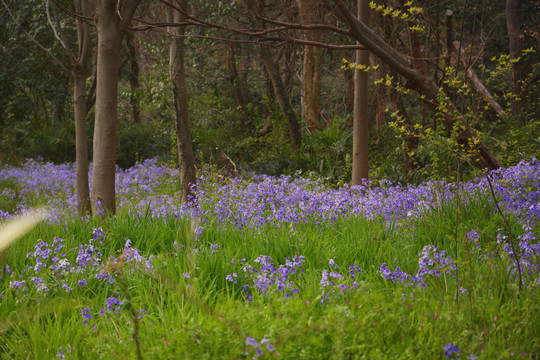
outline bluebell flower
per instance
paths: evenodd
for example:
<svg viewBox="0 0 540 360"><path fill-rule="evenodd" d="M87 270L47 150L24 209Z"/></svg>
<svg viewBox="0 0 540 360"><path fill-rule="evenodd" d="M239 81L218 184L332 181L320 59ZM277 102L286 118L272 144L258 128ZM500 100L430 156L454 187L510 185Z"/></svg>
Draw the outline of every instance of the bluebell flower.
<svg viewBox="0 0 540 360"><path fill-rule="evenodd" d="M452 343L447 343L443 348L443 349L445 352L445 357L448 358L452 357L455 353L456 354L456 358L459 358L460 354L460 350L457 345L453 345Z"/></svg>

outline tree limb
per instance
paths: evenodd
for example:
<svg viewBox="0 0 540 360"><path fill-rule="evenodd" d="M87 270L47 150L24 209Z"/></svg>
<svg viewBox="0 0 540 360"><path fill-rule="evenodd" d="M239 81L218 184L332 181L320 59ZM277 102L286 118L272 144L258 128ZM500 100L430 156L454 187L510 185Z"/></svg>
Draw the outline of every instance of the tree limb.
<svg viewBox="0 0 540 360"><path fill-rule="evenodd" d="M27 37L31 40L42 50L55 62L56 62L65 73L71 77L71 71L53 54L46 48L42 45L24 29L16 19L7 5L4 0L0 0L7 11L11 18L15 23L23 32Z"/></svg>
<svg viewBox="0 0 540 360"><path fill-rule="evenodd" d="M458 40L457 40L452 43L458 52L458 56L464 66L466 70L467 75L476 89L483 97L487 101L488 101L493 108L501 118L505 118L505 115L503 109L493 96L491 95L489 91L483 84L474 71L472 67L467 64L467 60L465 58L465 53Z"/></svg>

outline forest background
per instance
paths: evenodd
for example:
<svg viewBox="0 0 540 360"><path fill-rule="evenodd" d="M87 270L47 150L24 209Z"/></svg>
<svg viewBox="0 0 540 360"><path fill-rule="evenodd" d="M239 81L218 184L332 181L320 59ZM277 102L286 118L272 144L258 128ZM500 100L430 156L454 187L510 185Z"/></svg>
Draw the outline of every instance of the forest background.
<svg viewBox="0 0 540 360"><path fill-rule="evenodd" d="M354 71L368 74L366 120L369 127L369 178L418 183L427 179L455 179L456 171L466 178L477 175L473 153L480 143L491 152L500 166L507 167L540 154L539 102L540 71L537 52L539 40L538 1L469 1L359 1L368 10L364 22L414 68L428 77L441 91L432 107L422 94L411 90L411 80L400 74L391 66L371 52L363 65L356 61L357 42L336 3L356 15L356 1L273 0L241 1L198 0L173 4L163 1L143 1L138 4L128 30L122 40L118 70L118 122L116 164L124 169L143 159L158 156L169 163L178 163L175 141L175 112L170 69L172 39L182 39L188 114L196 168L211 165L226 173L251 172L272 174L315 173L338 185L351 181L353 157ZM21 163L27 158L39 158L57 163L76 161L73 60L78 57L67 54L64 44L77 51L77 27L85 26L90 49L82 66L88 73L85 81L88 160L93 158L98 37L92 15L81 16L80 2L28 0L20 3L2 0L0 28L0 109L0 162L7 164ZM477 132L463 144L458 126L444 126L448 110ZM176 23L166 16L171 7L184 18ZM281 88L275 85L267 63L277 72ZM181 27L184 34L169 35Z"/></svg>

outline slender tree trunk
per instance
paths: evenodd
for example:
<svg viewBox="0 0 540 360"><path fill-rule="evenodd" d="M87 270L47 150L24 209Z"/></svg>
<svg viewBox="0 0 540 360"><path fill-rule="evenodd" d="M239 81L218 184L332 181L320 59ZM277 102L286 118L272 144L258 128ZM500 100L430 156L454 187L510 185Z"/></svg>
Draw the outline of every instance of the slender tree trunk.
<svg viewBox="0 0 540 360"><path fill-rule="evenodd" d="M391 94L393 109L398 112L403 119L403 125L406 131L404 138L405 142L405 148L403 149L404 159L404 168L406 173L407 173L413 170L417 167L414 156L418 148L419 142L419 138L416 134L414 127L410 119L399 93L395 91Z"/></svg>
<svg viewBox="0 0 540 360"><path fill-rule="evenodd" d="M63 123L65 120L65 99L63 99L53 103L52 118L52 122L59 122Z"/></svg>
<svg viewBox="0 0 540 360"><path fill-rule="evenodd" d="M344 68L343 72L346 90L346 97L345 101L346 111L349 117L346 127L347 129L352 127L352 115L354 108L354 73L349 68ZM340 50L340 57L348 61L350 60L346 54L345 50Z"/></svg>
<svg viewBox="0 0 540 360"><path fill-rule="evenodd" d="M289 135L292 147L295 152L299 150L301 138L299 123L291 105L291 104L281 77L277 63L273 59L272 54L269 48L265 45L261 44L259 47L260 51L260 59L272 83L274 95L278 102L283 116L286 120L288 125ZM264 13L265 0L258 0L256 5L261 13ZM260 19L255 19L255 25L260 28L264 28L264 22Z"/></svg>
<svg viewBox="0 0 540 360"><path fill-rule="evenodd" d="M86 64L78 64L73 65L74 91L74 104L75 126L76 148L76 178L77 200L77 206L79 215L91 214L91 206L89 190L88 167L87 133L86 126L86 84L87 74L85 68Z"/></svg>
<svg viewBox="0 0 540 360"><path fill-rule="evenodd" d="M445 43L446 41L445 47L446 52L444 58L444 64L445 68L451 67L451 55L453 47L452 42L453 44L453 10L448 9L445 14L445 29L446 33L445 36ZM443 78L445 75L443 72Z"/></svg>
<svg viewBox="0 0 540 360"><path fill-rule="evenodd" d="M132 110L132 121L136 123L141 123L140 106L140 101L137 92L139 88L139 77L140 71L139 64L137 58L137 54L136 49L134 43L134 37L132 33L128 33L126 37L126 41L128 49L129 57L130 69L129 80L132 93L130 97L130 103Z"/></svg>
<svg viewBox="0 0 540 360"><path fill-rule="evenodd" d="M248 126L249 118L247 107L247 101L245 85L240 77L238 69L236 65L236 58L233 44L230 42L226 50L227 54L227 62L229 74L229 79L231 83L233 90L234 99L237 105L238 109L240 113L240 119L242 127L246 128Z"/></svg>
<svg viewBox="0 0 540 360"><path fill-rule="evenodd" d="M263 69L264 75L267 98L266 114L265 125L257 132L258 136L264 136L269 133L272 129L272 114L271 105L275 100L274 92L272 83L266 70Z"/></svg>
<svg viewBox="0 0 540 360"><path fill-rule="evenodd" d="M387 86L383 82L386 76L386 67L384 63L378 62L376 57L372 53L370 57L370 62L372 67L376 67L378 65L377 69L373 71L373 77L376 82L376 125L376 134L377 138L376 143L378 146L380 143L380 130L382 126L386 121L386 112Z"/></svg>
<svg viewBox="0 0 540 360"><path fill-rule="evenodd" d="M175 113L175 125L177 148L182 192L181 201L184 203L190 201L193 196L193 191L196 184L196 175L189 120L188 113L188 104L186 84L185 79L184 56L184 42L185 26L177 26L168 29L170 36L170 74L173 94L173 98ZM170 22L181 23L185 21L185 15L179 11L168 7L168 17ZM178 0L177 3L180 8L188 10L188 0Z"/></svg>
<svg viewBox="0 0 540 360"><path fill-rule="evenodd" d="M118 114L117 109L119 56L122 39L126 32L132 17L140 0L125 0L121 10L117 8L118 2L114 0L101 0L97 2L94 19L96 23L98 38L98 44L96 93L95 120L93 152L94 159L93 163L92 196L94 213L101 213L116 214L115 182L116 134L117 130Z"/></svg>
<svg viewBox="0 0 540 360"><path fill-rule="evenodd" d="M368 72L356 68L354 81L355 85L354 102L353 127L353 147L352 180L352 185L361 185L363 179L368 179L369 166L368 143L369 134L368 133ZM365 24L369 23L369 4L367 0L358 0L357 4L358 8L358 18ZM369 66L369 51L365 50L356 50L356 65L362 65Z"/></svg>
<svg viewBox="0 0 540 360"><path fill-rule="evenodd" d="M301 139L298 121L291 105L281 78L279 72L277 65L272 58L272 55L269 49L264 45L260 45L260 51L261 59L270 78L273 86L274 94L280 106L283 115L287 122L292 147L294 151L298 151L299 149Z"/></svg>
<svg viewBox="0 0 540 360"><path fill-rule="evenodd" d="M323 127L319 120L319 112L320 104L319 99L321 87L321 81L323 58L323 49L308 45L304 47L304 56L302 74L302 101L303 111L307 126L310 131L321 130ZM301 21L303 25L310 25L319 23L320 14L319 7L320 0L297 0ZM319 30L305 30L304 33L306 40L320 42L321 38Z"/></svg>
<svg viewBox="0 0 540 360"><path fill-rule="evenodd" d="M510 61L518 58L521 50L522 42L522 38L520 30L520 25L518 17L518 0L506 0L506 22L508 31L509 43L509 51ZM510 90L518 97L520 90L519 84L520 76L520 69L519 62L515 62L512 67L510 74ZM515 98L511 98L511 108L515 116L519 111L519 101Z"/></svg>
<svg viewBox="0 0 540 360"><path fill-rule="evenodd" d="M88 113L87 108L86 81L88 77L88 67L91 54L90 26L87 23L77 19L78 56L76 60L72 55L72 71L74 83L74 105L75 127L76 157L76 179L77 201L78 214L81 216L92 214L89 186L89 173L86 119ZM84 16L88 16L88 10L85 3L81 0L74 1L76 11ZM72 52L67 49L70 54Z"/></svg>

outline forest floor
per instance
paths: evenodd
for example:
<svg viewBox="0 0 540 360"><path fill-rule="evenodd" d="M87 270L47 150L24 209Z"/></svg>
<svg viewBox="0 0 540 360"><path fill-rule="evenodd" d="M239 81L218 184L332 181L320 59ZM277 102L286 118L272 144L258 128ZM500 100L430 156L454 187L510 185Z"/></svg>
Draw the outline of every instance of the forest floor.
<svg viewBox="0 0 540 360"><path fill-rule="evenodd" d="M149 160L117 174L117 215L113 217L76 217L75 167L30 161L19 167L0 166L0 222L47 204L46 219L0 255L0 359L109 359L113 357L151 359L355 359L540 359L540 226L540 161L524 162L467 183L428 182L415 187L380 182L378 186L330 188L317 179L261 176L228 179L209 173L199 176L196 204L180 205L178 171Z"/></svg>

